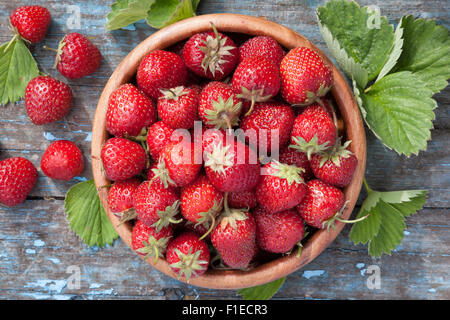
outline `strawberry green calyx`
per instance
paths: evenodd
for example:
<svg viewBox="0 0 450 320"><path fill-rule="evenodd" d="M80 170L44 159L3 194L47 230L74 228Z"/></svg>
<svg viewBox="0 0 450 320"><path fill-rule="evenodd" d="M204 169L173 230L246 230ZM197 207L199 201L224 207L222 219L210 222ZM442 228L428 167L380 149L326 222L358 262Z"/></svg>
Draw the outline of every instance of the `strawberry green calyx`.
<svg viewBox="0 0 450 320"><path fill-rule="evenodd" d="M6 52L8 50L12 43L18 39L20 39L29 44L31 44L31 42L21 36L17 28L18 27L13 26L11 22L9 22L9 28L11 32L13 35L12 39L11 39L6 47L5 46L4 52Z"/></svg>
<svg viewBox="0 0 450 320"><path fill-rule="evenodd" d="M170 174L167 168L164 160L160 157L156 168L151 169L154 174L155 174L151 181L155 181L158 177L163 184L165 188L168 188L170 184L171 185L174 186L175 184L174 180L170 177Z"/></svg>
<svg viewBox="0 0 450 320"><path fill-rule="evenodd" d="M237 95L237 97L246 100L251 101L251 105L245 116L247 116L251 114L254 108L256 102L265 102L271 99L273 95L268 95L264 96L264 89L254 89L250 90L245 87L241 87L241 93Z"/></svg>
<svg viewBox="0 0 450 320"><path fill-rule="evenodd" d="M239 116L242 106L242 102L234 103L234 97L232 94L225 102L220 95L217 101L214 100L211 102L213 109L209 109L205 111L206 113L207 125L215 126L215 129L230 129L234 126L237 126L239 122Z"/></svg>
<svg viewBox="0 0 450 320"><path fill-rule="evenodd" d="M225 37L221 37L213 23L211 23L212 28L215 35L215 37L208 35L206 39L201 42L205 45L199 48L205 55L204 59L203 59L201 64L203 68L205 73L209 70L213 76L216 74L216 71L224 73L221 67L221 65L227 61L222 58L232 55L231 50L236 48L233 46L226 46L225 44L227 40Z"/></svg>
<svg viewBox="0 0 450 320"><path fill-rule="evenodd" d="M157 213L159 220L152 225L152 227L155 227L158 232L164 227L168 227L171 223L176 224L182 222L183 219L178 219L180 220L175 219L175 218L179 212L180 205L180 201L178 200L171 205L166 207L164 211L158 210Z"/></svg>
<svg viewBox="0 0 450 320"><path fill-rule="evenodd" d="M307 156L308 160L312 160L311 159L312 154L317 153L321 153L328 149L330 147L328 146L329 142L328 141L320 145L318 143L318 139L317 135L313 135L315 136L308 142L303 138L299 136L293 138L295 144L289 146L289 147L300 151L305 153Z"/></svg>
<svg viewBox="0 0 450 320"><path fill-rule="evenodd" d="M229 151L231 145L223 146L221 142L214 146L211 153L206 153L207 159L205 163L205 167L208 167L215 172L218 172L225 175L226 171L226 168L232 166L233 164L234 152Z"/></svg>
<svg viewBox="0 0 450 320"><path fill-rule="evenodd" d="M347 141L342 145L341 144L341 138L338 138L337 142L336 143L332 148L327 151L320 153L321 157L321 160L319 165L320 169L326 162L330 160L338 167L340 167L340 159L343 158L349 158L353 153L346 148L351 144L351 140Z"/></svg>
<svg viewBox="0 0 450 320"><path fill-rule="evenodd" d="M178 249L175 249L175 252L179 259L179 261L170 265L171 267L179 270L178 275L178 279L184 277L188 283L192 275L196 276L195 275L205 269L209 262L204 260L200 260L200 255L202 254L202 250L199 250L193 253L192 252L192 246L186 254L182 252Z"/></svg>
<svg viewBox="0 0 450 320"><path fill-rule="evenodd" d="M298 184L305 183L302 177L300 175L306 171L302 168L297 167L292 165L283 164L275 160L273 160L271 164L272 168L276 170L270 175L274 176L287 180L289 186L294 182Z"/></svg>
<svg viewBox="0 0 450 320"><path fill-rule="evenodd" d="M178 101L179 97L180 97L187 94L187 93L184 86L179 86L174 88L168 89L160 89L160 92L163 94L162 98L168 100L173 100Z"/></svg>
<svg viewBox="0 0 450 320"><path fill-rule="evenodd" d="M368 214L360 218L353 220L347 220L340 218L340 217L345 209L349 201L346 201L342 207L334 216L327 220L323 222L322 227L327 229L328 232L331 226L334 230L336 230L335 223L337 221L347 224L351 224L359 222L367 218L370 214Z"/></svg>
<svg viewBox="0 0 450 320"><path fill-rule="evenodd" d="M147 259L151 257L155 259L153 263L157 263L159 257L164 257L163 253L167 246L170 238L168 237L164 237L157 240L155 237L150 235L148 241L143 241L143 245L145 246L136 250L137 252L145 255L144 259Z"/></svg>
<svg viewBox="0 0 450 320"><path fill-rule="evenodd" d="M223 230L229 225L236 231L237 227L236 221L243 221L249 218L247 214L248 210L246 209L236 209L234 208L230 209L228 205L228 193L225 193L224 198L224 210L221 215L219 225L220 223L220 227L222 231Z"/></svg>
<svg viewBox="0 0 450 320"><path fill-rule="evenodd" d="M220 222L220 226L223 231L229 224L235 231L237 228L237 221L243 221L247 219L248 219L248 217L246 213L248 211L245 209L235 209L233 208L223 212L222 215Z"/></svg>
<svg viewBox="0 0 450 320"><path fill-rule="evenodd" d="M119 213L115 213L115 215L119 217L120 225L126 222L135 219L137 216L137 212L133 209L135 208L131 208Z"/></svg>
<svg viewBox="0 0 450 320"><path fill-rule="evenodd" d="M53 67L55 70L61 59L62 51L64 46L66 45L65 38L63 38L59 43L57 49L51 48L44 45L43 47L44 49L56 52L56 55Z"/></svg>
<svg viewBox="0 0 450 320"><path fill-rule="evenodd" d="M325 96L329 91L331 88L331 86L328 87L323 83L316 92L307 91L306 93L307 97L304 103L298 104L293 104L293 106L306 106L310 105L314 103L317 103L323 107L324 107L324 105L320 98Z"/></svg>

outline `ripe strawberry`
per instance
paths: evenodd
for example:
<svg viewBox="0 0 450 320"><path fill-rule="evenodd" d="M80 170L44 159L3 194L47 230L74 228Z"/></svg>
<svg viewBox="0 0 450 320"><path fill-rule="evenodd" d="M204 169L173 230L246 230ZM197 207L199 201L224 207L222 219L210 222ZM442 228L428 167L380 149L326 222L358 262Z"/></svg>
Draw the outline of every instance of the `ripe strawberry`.
<svg viewBox="0 0 450 320"><path fill-rule="evenodd" d="M170 188L165 188L161 183L149 181L144 181L135 191L133 199L133 204L137 214L137 218L148 226L152 226L157 228L157 232L163 228L168 226L172 223L178 223L182 221L174 219L179 212L180 201L174 189Z"/></svg>
<svg viewBox="0 0 450 320"><path fill-rule="evenodd" d="M281 47L276 40L268 36L257 36L248 40L239 47L239 56L241 61L249 57L256 56L260 56L270 60L274 62L278 67L281 63L281 62L285 55L284 51Z"/></svg>
<svg viewBox="0 0 450 320"><path fill-rule="evenodd" d="M357 221L351 221L343 220L339 217L342 213L346 204L343 192L339 189L319 180L312 180L307 183L308 189L306 195L301 203L297 207L298 212L308 225L321 229L335 227L335 222L336 220L347 223L355 222Z"/></svg>
<svg viewBox="0 0 450 320"><path fill-rule="evenodd" d="M201 175L193 182L182 189L180 198L181 204L181 213L185 219L194 223L212 226L214 225L216 216L222 211L223 205L223 194L219 191L211 184L206 176ZM206 236L209 232L207 231L202 237Z"/></svg>
<svg viewBox="0 0 450 320"><path fill-rule="evenodd" d="M22 203L33 188L37 180L38 172L32 163L27 159L20 157L13 157L15 158L10 158L0 161L0 204L11 207Z"/></svg>
<svg viewBox="0 0 450 320"><path fill-rule="evenodd" d="M157 168L158 170L158 164L159 163L155 162L150 167L147 172L147 180L152 182L152 184L160 184L163 188L167 188L166 187L162 181L161 181L160 177L156 176L155 172L158 173ZM180 192L180 188L177 187L172 185L167 185L167 187L173 191L179 196Z"/></svg>
<svg viewBox="0 0 450 320"><path fill-rule="evenodd" d="M162 94L160 90L172 88L179 86L185 85L187 76L187 69L182 59L174 53L162 50L155 50L144 57L138 68L136 78L138 86L146 95L155 100L157 100Z"/></svg>
<svg viewBox="0 0 450 320"><path fill-rule="evenodd" d="M280 67L281 81L282 79L281 92L284 100L290 104L297 105L308 105L313 103L319 98L326 95L333 84L333 77L331 67L327 66L320 56L312 50L306 47L297 47L289 52L282 61Z"/></svg>
<svg viewBox="0 0 450 320"><path fill-rule="evenodd" d="M41 159L41 169L45 175L53 179L68 181L81 174L84 169L84 161L82 152L73 142L66 140L59 140L50 144L44 153Z"/></svg>
<svg viewBox="0 0 450 320"><path fill-rule="evenodd" d="M280 152L279 157L279 162L286 164L295 166L304 169L304 171L301 175L305 181L309 180L313 177L313 173L310 162L308 159L306 154L293 148L287 147Z"/></svg>
<svg viewBox="0 0 450 320"><path fill-rule="evenodd" d="M286 253L292 250L294 246L300 243L304 236L304 222L295 209L292 209L275 213L270 213L261 208L258 208L253 212L256 224L256 240L259 247L264 250L275 253Z"/></svg>
<svg viewBox="0 0 450 320"><path fill-rule="evenodd" d="M25 104L28 115L33 124L40 125L56 121L62 119L70 110L72 102L72 91L68 85L62 82L48 76L38 76L31 80L27 85L25 92Z"/></svg>
<svg viewBox="0 0 450 320"><path fill-rule="evenodd" d="M252 102L249 110L246 115L250 114L253 110L255 102L263 102L268 100L275 96L280 91L281 82L279 69L276 63L264 57L258 56L252 56L241 61L234 73L232 83L233 91L241 98Z"/></svg>
<svg viewBox="0 0 450 320"><path fill-rule="evenodd" d="M200 89L196 87L188 87L178 86L178 87L165 90L162 90L163 95L159 97L157 105L158 115L165 124L174 129L182 128L185 129L190 129L194 127L194 122L198 120L198 104L200 93Z"/></svg>
<svg viewBox="0 0 450 320"><path fill-rule="evenodd" d="M106 142L101 151L101 158L107 179L118 181L126 180L133 177L141 172L146 167L146 152L139 144L124 138L114 137L116 138L111 138Z"/></svg>
<svg viewBox="0 0 450 320"><path fill-rule="evenodd" d="M306 186L301 176L303 169L294 166L282 164L274 160L264 166L265 173L262 177L261 181L256 188L256 194L258 202L262 208L269 212L278 212L293 208L301 202L305 195L306 191Z"/></svg>
<svg viewBox="0 0 450 320"><path fill-rule="evenodd" d="M161 180L165 187L171 186L182 187L187 185L195 180L199 175L202 165L201 151L194 147L194 144L185 140L178 142L172 142L166 145L161 151L156 169L152 169L153 173Z"/></svg>
<svg viewBox="0 0 450 320"><path fill-rule="evenodd" d="M202 148L202 152L204 153L207 151L211 152L212 150L212 146L219 141L223 141L225 138L229 136L226 132L226 131L221 129L207 128L204 126L202 126L202 131L200 134L198 131L194 133L193 138L194 142L197 146L201 144Z"/></svg>
<svg viewBox="0 0 450 320"><path fill-rule="evenodd" d="M11 24L16 30L22 38L32 43L36 43L42 40L45 36L50 25L51 21L51 15L49 11L45 8L41 6L22 6L18 8L11 14L10 19Z"/></svg>
<svg viewBox="0 0 450 320"><path fill-rule="evenodd" d="M154 160L158 159L160 153L164 146L171 142L175 136L173 136L174 130L168 126L162 121L158 121L149 127L147 135L147 143L150 154Z"/></svg>
<svg viewBox="0 0 450 320"><path fill-rule="evenodd" d="M134 194L141 182L136 178L132 178L127 180L114 182L114 183L109 190L107 202L109 207L110 211L120 218L121 221L126 221L134 219L136 216L133 203L133 198Z"/></svg>
<svg viewBox="0 0 450 320"><path fill-rule="evenodd" d="M186 43L183 49L182 57L187 67L196 74L202 77L214 80L221 80L231 73L234 69L238 61L238 50L234 42L227 36L221 33L217 32L216 28L212 25L213 31L200 33L193 35Z"/></svg>
<svg viewBox="0 0 450 320"><path fill-rule="evenodd" d="M173 230L172 226L163 227L158 231L156 227L148 226L141 221L137 220L132 230L132 237L131 241L133 250L134 250L140 255L144 256L144 259L154 258L154 263L158 262L159 257L164 257L168 244L173 235Z"/></svg>
<svg viewBox="0 0 450 320"><path fill-rule="evenodd" d="M89 75L95 72L101 66L102 56L98 48L84 35L74 32L66 35L59 43L57 56L55 62L56 67L63 76L70 79L78 79Z"/></svg>
<svg viewBox="0 0 450 320"><path fill-rule="evenodd" d="M228 209L227 206L225 210L219 218L219 222L211 234L211 241L214 247L219 253L224 263L231 268L242 269L247 268L257 252L256 241L256 224L253 216L249 213L242 209Z"/></svg>
<svg viewBox="0 0 450 320"><path fill-rule="evenodd" d="M249 209L253 208L257 206L257 200L256 196L255 191L251 190L253 191L236 192L232 192L228 193L228 204L230 208L245 208Z"/></svg>
<svg viewBox="0 0 450 320"><path fill-rule="evenodd" d="M299 115L295 119L291 135L291 143L290 147L301 151L307 154L308 161L313 153L321 152L331 147L335 144L337 136L337 132L335 124L323 107L318 104L314 104L309 106Z"/></svg>
<svg viewBox="0 0 450 320"><path fill-rule="evenodd" d="M155 106L152 100L147 97L137 88L133 85L128 83L122 85L118 88L110 95L106 117L106 122L107 130L113 135L118 137L133 136L138 136L142 131L142 129L147 127L156 121L157 115Z"/></svg>
<svg viewBox="0 0 450 320"><path fill-rule="evenodd" d="M268 102L266 103L257 103L253 111L250 115L244 117L241 122L240 127L245 133L249 140L249 144L258 146L259 153L261 156L261 150L266 151L270 154L273 151L281 149L289 143L292 127L295 119L295 115L291 107L283 103L275 102Z"/></svg>
<svg viewBox="0 0 450 320"><path fill-rule="evenodd" d="M205 273L208 268L210 260L210 253L207 244L202 240L193 232L184 232L171 241L169 243L166 254L166 259L172 270L177 276L179 278L185 278L188 283L191 278L197 277Z"/></svg>
<svg viewBox="0 0 450 320"><path fill-rule="evenodd" d="M212 184L219 190L225 192L238 192L249 191L253 189L259 181L260 175L260 166L255 152L243 143L234 139L230 141L230 139L225 139L222 141L216 141L210 144L205 151L205 170L208 177Z"/></svg>
<svg viewBox="0 0 450 320"><path fill-rule="evenodd" d="M334 147L329 150L319 154L314 154L311 159L311 166L315 176L324 182L342 188L348 185L351 181L358 162L357 158L352 152L346 149L352 141L348 141L342 146L339 138Z"/></svg>
<svg viewBox="0 0 450 320"><path fill-rule="evenodd" d="M241 111L242 101L234 93L231 85L221 82L213 81L204 87L200 95L198 113L200 118L208 128L225 129L229 129L238 124Z"/></svg>

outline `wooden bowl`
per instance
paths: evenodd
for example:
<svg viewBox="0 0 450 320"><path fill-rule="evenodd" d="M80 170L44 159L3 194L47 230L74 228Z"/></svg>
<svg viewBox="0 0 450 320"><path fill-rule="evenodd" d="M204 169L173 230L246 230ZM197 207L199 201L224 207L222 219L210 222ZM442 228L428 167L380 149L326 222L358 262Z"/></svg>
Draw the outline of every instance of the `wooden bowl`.
<svg viewBox="0 0 450 320"><path fill-rule="evenodd" d="M333 69L334 85L332 92L345 125L347 139L353 140L349 148L356 156L358 160L358 166L351 183L344 189L345 197L349 202L343 214L344 219L349 218L356 202L362 185L366 162L366 141L362 120L351 90L343 77L329 59L316 47L309 41L297 33L279 24L260 18L235 14L213 14L199 16L181 21L165 28L155 33L142 42L127 55L114 71L106 85L99 100L93 124L92 141L92 166L95 183L99 191L99 196L110 220L123 241L131 248L131 237L132 229L130 224L119 225L119 219L108 210L107 199L108 190L100 187L109 183L103 172L100 158L101 148L109 136L106 129L106 115L109 95L120 85L130 81L136 73L138 65L145 55L156 49L164 49L197 33L211 30L212 21L220 32L232 32L253 35L264 35L271 36L287 49L302 46L313 48ZM304 246L301 256L297 258L296 253L281 257L273 261L258 266L250 271L230 270L215 270L209 269L204 275L190 280L190 284L202 287L218 289L236 289L260 285L278 279L295 271L312 261L333 241L345 225L337 221L335 230L321 230L314 233ZM173 278L177 278L165 260L160 258L156 264L151 257L146 261L155 268Z"/></svg>

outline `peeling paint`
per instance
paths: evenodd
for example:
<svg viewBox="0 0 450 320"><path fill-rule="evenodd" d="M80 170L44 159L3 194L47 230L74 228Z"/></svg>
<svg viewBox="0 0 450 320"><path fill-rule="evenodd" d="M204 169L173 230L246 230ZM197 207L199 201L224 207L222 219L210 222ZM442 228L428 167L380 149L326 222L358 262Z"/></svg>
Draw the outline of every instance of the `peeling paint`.
<svg viewBox="0 0 450 320"><path fill-rule="evenodd" d="M45 242L41 240L37 239L39 240L35 240L33 244L35 247L43 247L45 246Z"/></svg>
<svg viewBox="0 0 450 320"><path fill-rule="evenodd" d="M325 274L325 270L306 270L308 271L304 271L302 277L306 278L307 279L311 279L309 278L321 276Z"/></svg>
<svg viewBox="0 0 450 320"><path fill-rule="evenodd" d="M56 258L53 258L47 257L47 261L48 260L54 263L55 264L60 264L60 259Z"/></svg>
<svg viewBox="0 0 450 320"><path fill-rule="evenodd" d="M36 282L32 282L28 283L23 287L26 288L37 288L39 287L44 289L49 292L52 292L61 293L64 288L66 287L67 283L67 281L63 279L63 280L44 279L42 280L37 280Z"/></svg>
<svg viewBox="0 0 450 320"><path fill-rule="evenodd" d="M45 139L49 140L50 141L54 141L59 139L57 138L50 132L44 132L43 134Z"/></svg>
<svg viewBox="0 0 450 320"><path fill-rule="evenodd" d="M89 289L97 289L103 286L103 284L96 283L92 283L91 285L90 283Z"/></svg>

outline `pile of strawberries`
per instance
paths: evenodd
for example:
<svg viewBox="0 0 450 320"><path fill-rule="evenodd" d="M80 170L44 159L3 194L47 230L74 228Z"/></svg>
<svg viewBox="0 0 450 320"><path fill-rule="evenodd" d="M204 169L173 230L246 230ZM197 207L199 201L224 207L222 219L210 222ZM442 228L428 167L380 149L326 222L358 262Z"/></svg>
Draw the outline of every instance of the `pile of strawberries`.
<svg viewBox="0 0 450 320"><path fill-rule="evenodd" d="M137 70L135 81L121 85L110 96L106 117L107 129L111 135L102 148L101 159L106 177L113 182L109 190L108 207L123 221L133 221L132 244L135 251L146 258L164 257L177 277L187 280L201 275L209 268L248 269L256 265L262 256L291 253L305 237L305 225L312 230L333 227L336 220L343 221L340 216L346 204L342 188L350 183L358 161L347 148L351 141L342 144L339 134L337 115L332 103L325 98L333 82L332 71L316 52L306 47L294 48L287 53L273 38L257 35L238 46L231 36L220 33L212 24L212 31L195 34L189 39L166 50L155 50L144 57Z"/></svg>
<svg viewBox="0 0 450 320"><path fill-rule="evenodd" d="M326 95L333 84L332 71L316 52L306 47L294 48L287 53L274 39L266 36L254 36L238 46L231 36L220 33L212 24L212 31L195 34L189 39L166 50L155 50L144 57L138 68L135 81L121 85L110 95L106 117L107 129L111 136L102 147L101 158L105 176L113 182L109 189L108 202L109 210L117 215L122 222L129 221L133 224L132 243L134 250L146 258L165 258L176 275L187 280L201 275L209 268L250 269L268 255L290 254L304 240L306 227L312 230L334 227L335 221L349 222L339 218L346 204L342 188L350 183L357 164L357 158L347 149L351 141L342 143L335 108ZM30 81L26 89L25 104L31 121L38 125L56 121L64 117L70 109L73 95L69 86L48 76L39 76ZM86 37L77 33L65 35L59 46L56 67L66 78L80 78L96 71L101 62L101 53ZM0 204L14 206L24 201L36 182L38 172L28 159L18 157L0 161ZM82 153L72 142L63 140L51 144L42 157L41 169L49 178L69 180L83 171L84 165ZM10 18L13 31L32 44L42 40L50 23L50 14L47 9L35 5L17 8Z"/></svg>
<svg viewBox="0 0 450 320"><path fill-rule="evenodd" d="M71 88L65 83L49 76L38 76L31 80L27 85L25 93L25 104L28 115L32 123L36 125L43 125L60 120L70 111L73 97ZM99 68L102 58L100 51L86 36L78 33L68 33L59 44L55 61L55 66L61 75L69 79L76 79L90 75ZM0 161L0 204L8 206L15 206L23 202L36 183L38 176L38 171L30 161L22 157L14 157ZM66 140L61 140L51 143L41 158L41 170L48 177L59 180L70 180L82 173L84 169L84 159L81 151L73 142ZM14 34L14 38L19 37L27 43L34 44L44 39L51 22L51 15L47 8L39 6L23 6L16 9L10 16L10 27Z"/></svg>

